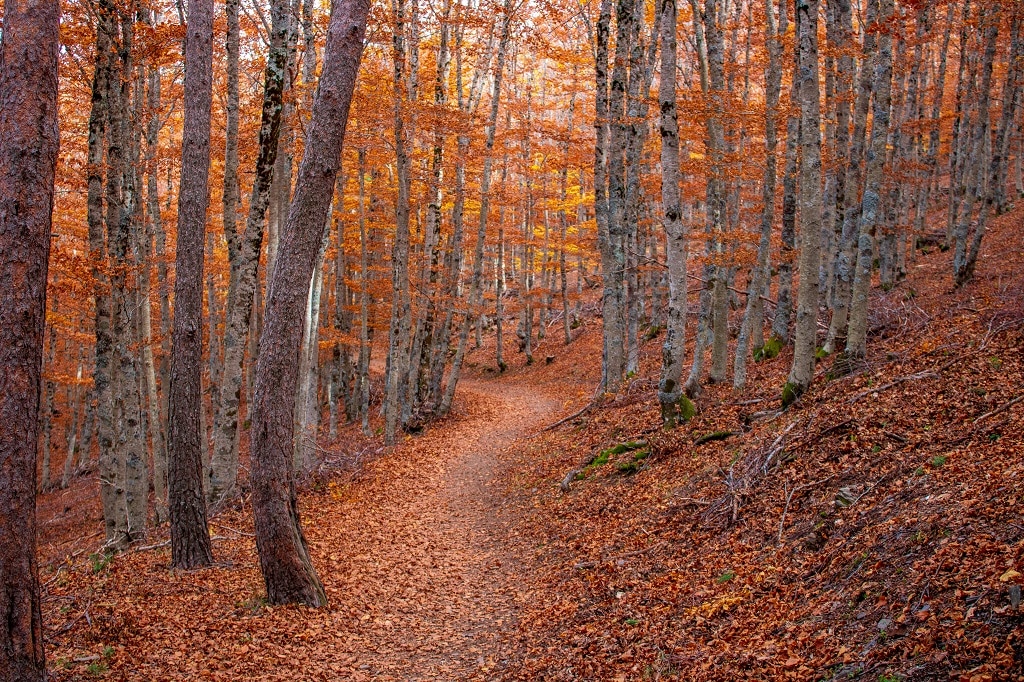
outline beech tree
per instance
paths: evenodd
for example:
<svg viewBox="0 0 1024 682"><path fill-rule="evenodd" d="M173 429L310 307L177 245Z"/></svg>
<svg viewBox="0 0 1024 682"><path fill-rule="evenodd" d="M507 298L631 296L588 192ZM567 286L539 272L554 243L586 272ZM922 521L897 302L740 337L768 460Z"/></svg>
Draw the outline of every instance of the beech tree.
<svg viewBox="0 0 1024 682"><path fill-rule="evenodd" d="M798 263L799 281L796 328L793 364L781 399L786 406L806 391L813 379L816 351L819 292L817 284L820 259L821 243L822 186L818 38L818 0L797 0L796 7L798 80L795 89L799 92L800 114L800 143L801 149L799 191L800 231L800 250Z"/></svg>
<svg viewBox="0 0 1024 682"><path fill-rule="evenodd" d="M262 338L256 364L252 435L252 472L253 506L257 547L269 602L276 604L297 602L316 607L326 605L326 595L311 563L298 512L294 473L292 468L294 411L303 315L310 279L327 220L341 157L344 135L363 47L370 0L334 0L324 53L324 63L313 105L295 192L282 233L278 256L270 278Z"/></svg>
<svg viewBox="0 0 1024 682"><path fill-rule="evenodd" d="M0 51L0 291L4 291L0 305L0 615L0 679L4 682L31 682L46 679L36 546L36 465L46 300L56 165L59 144L57 96L60 4L50 0L6 0L4 10Z"/></svg>

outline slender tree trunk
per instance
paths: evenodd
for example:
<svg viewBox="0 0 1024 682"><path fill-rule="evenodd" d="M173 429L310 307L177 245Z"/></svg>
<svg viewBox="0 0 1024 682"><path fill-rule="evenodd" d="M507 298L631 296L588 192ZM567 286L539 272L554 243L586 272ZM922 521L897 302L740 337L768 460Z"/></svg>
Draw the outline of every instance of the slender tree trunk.
<svg viewBox="0 0 1024 682"><path fill-rule="evenodd" d="M236 252L231 262L224 341L224 369L214 419L210 496L212 501L217 502L234 494L238 470L239 413L244 357L254 311L254 296L259 285L258 269L267 210L272 187L282 121L283 96L287 58L286 34L288 5L287 0L274 0L271 5L271 29L269 53L264 76L264 87L258 153L245 230L243 234L235 238ZM255 363L255 355L250 352L250 363Z"/></svg>
<svg viewBox="0 0 1024 682"><path fill-rule="evenodd" d="M364 148L358 150L358 215L360 238L360 344L357 375L359 390L359 414L362 421L361 425L364 435L370 436L369 419L369 407L370 385L369 369L372 347L372 328L369 323L370 306L368 237L366 223L365 195L366 155Z"/></svg>
<svg viewBox="0 0 1024 682"><path fill-rule="evenodd" d="M844 347L846 342L852 289L856 269L857 227L862 205L859 199L863 174L861 167L864 155L866 127L876 58L876 31L867 31L864 36L862 51L864 58L861 68L853 114L853 130L844 186L845 203L836 266L836 276L832 315L824 349L828 354ZM839 17L840 29L847 42L852 42L852 12L847 1L842 0ZM846 100L852 90L852 83L847 85L849 79L853 78L852 58L844 54L840 60L840 87L847 91ZM873 26L877 16L877 2L868 2L866 10L866 23Z"/></svg>
<svg viewBox="0 0 1024 682"><path fill-rule="evenodd" d="M876 226L880 218L881 202L880 194L883 179L890 119L892 64L892 35L881 32L878 37L878 53L874 68L874 77L871 134L866 159L865 183L859 220L858 252L855 275L853 284L848 335L844 357L836 360L840 363L839 369L845 369L866 355L867 316ZM891 21L893 13L893 0L871 0L877 4L879 20L884 25Z"/></svg>
<svg viewBox="0 0 1024 682"><path fill-rule="evenodd" d="M0 299L0 494L0 650L0 681L5 682L31 682L47 680L36 555L36 518L35 507L38 418L55 171L59 142L57 114L59 4L48 0L6 0L3 19L3 41L0 45L0 291L6 292Z"/></svg>
<svg viewBox="0 0 1024 682"><path fill-rule="evenodd" d="M798 264L800 281L797 304L797 314L793 364L783 394L783 404L788 404L808 389L813 379L816 356L817 324L819 301L818 277L819 273L822 225L822 180L818 42L818 0L796 0L796 22L798 29L798 69L799 79L796 84L801 110L801 154L799 192L800 209L800 250Z"/></svg>
<svg viewBox="0 0 1024 682"><path fill-rule="evenodd" d="M986 188L987 173L985 147L991 143L989 110L990 106L992 81L1000 19L999 5L984 12L986 45L981 67L982 75L978 96L976 120L971 131L971 153L964 170L964 200L954 232L954 251L953 266L955 283L959 287L972 278L988 215L989 203L988 197L994 190L990 183ZM980 197L981 204L974 232L969 244L970 228L974 205Z"/></svg>
<svg viewBox="0 0 1024 682"><path fill-rule="evenodd" d="M295 398L303 308L330 207L341 156L343 140L362 50L369 4L368 0L336 0L332 9L325 48L323 69L313 105L294 197L282 235L277 262L272 273L257 364L252 433L252 498L256 539L268 600L275 604L297 602L316 607L326 604L326 595L312 565L298 513L294 474L291 468Z"/></svg>
<svg viewBox="0 0 1024 682"><path fill-rule="evenodd" d="M472 323L480 314L479 310L483 297L483 273L485 240L490 201L490 186L497 121L500 101L501 85L505 65L506 51L510 37L513 14L513 0L505 0L504 13L501 36L497 52L491 96L491 106L485 133L485 147L483 167L480 186L481 196L469 305L460 333L456 352L447 384L444 391L438 412L440 416L446 415L451 409Z"/></svg>
<svg viewBox="0 0 1024 682"><path fill-rule="evenodd" d="M202 393L201 380L202 334L203 241L209 197L208 180L210 160L210 115L212 103L213 0L189 0L186 51L186 70L184 90L185 114L182 145L182 164L178 206L178 225L175 276L175 304L168 414L169 506L171 525L172 566L183 568L210 565L212 557L203 490L202 452L205 447L205 435L201 429Z"/></svg>
<svg viewBox="0 0 1024 682"><path fill-rule="evenodd" d="M735 359L733 384L735 389L742 389L746 383L748 355L752 337L763 336L763 310L762 296L770 280L770 266L771 234L774 221L776 203L775 199L777 179L778 111L781 90L783 46L782 41L787 26L786 1L779 2L779 20L776 24L773 0L766 0L765 7L768 29L767 45L768 55L765 78L765 162L762 197L761 229L756 262L752 272L747 294L746 308L738 339Z"/></svg>
<svg viewBox="0 0 1024 682"><path fill-rule="evenodd" d="M677 45L677 8L675 0L661 0L660 7L661 16L660 23L662 48L659 93L662 179L661 184L662 223L666 233L669 296L666 335L662 347L662 364L658 395L664 428L674 428L680 414L679 403L682 398L682 375L687 304L687 231L681 215L679 155L679 138L676 95Z"/></svg>

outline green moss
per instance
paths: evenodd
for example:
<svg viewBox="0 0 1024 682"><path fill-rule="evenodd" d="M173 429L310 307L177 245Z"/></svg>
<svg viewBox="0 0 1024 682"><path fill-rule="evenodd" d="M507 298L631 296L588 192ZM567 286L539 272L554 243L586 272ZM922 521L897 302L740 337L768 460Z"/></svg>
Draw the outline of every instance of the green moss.
<svg viewBox="0 0 1024 682"><path fill-rule="evenodd" d="M611 454L609 450L602 450L590 463L591 466L600 466L606 464L609 460Z"/></svg>
<svg viewBox="0 0 1024 682"><path fill-rule="evenodd" d="M661 325L656 324L652 324L646 331L644 335L644 341L649 341L654 339L661 333L662 329Z"/></svg>
<svg viewBox="0 0 1024 682"><path fill-rule="evenodd" d="M783 344L782 339L777 336L773 335L761 346L755 348L753 355L755 362L759 362L772 359L778 356L781 351Z"/></svg>
<svg viewBox="0 0 1024 682"><path fill-rule="evenodd" d="M782 388L781 399L783 408L785 408L792 404L799 397L801 392L798 385L792 382L787 381Z"/></svg>
<svg viewBox="0 0 1024 682"><path fill-rule="evenodd" d="M635 461L630 460L630 461L621 462L616 466L619 472L627 475L636 473L640 467L640 463Z"/></svg>
<svg viewBox="0 0 1024 682"><path fill-rule="evenodd" d="M931 460L931 465L936 468L941 468L946 462L948 458L944 455L935 455Z"/></svg>
<svg viewBox="0 0 1024 682"><path fill-rule="evenodd" d="M724 440L734 435L734 432L728 431L715 431L698 437L695 441L695 446L699 446L712 441Z"/></svg>
<svg viewBox="0 0 1024 682"><path fill-rule="evenodd" d="M684 393L677 402L679 410L679 417L681 421L686 422L690 421L696 414L696 408L693 402Z"/></svg>

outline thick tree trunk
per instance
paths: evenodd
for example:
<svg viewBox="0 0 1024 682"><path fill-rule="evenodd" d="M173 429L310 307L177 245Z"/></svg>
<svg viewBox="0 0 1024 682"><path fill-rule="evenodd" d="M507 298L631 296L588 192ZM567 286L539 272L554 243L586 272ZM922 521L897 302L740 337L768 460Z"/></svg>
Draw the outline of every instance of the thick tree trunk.
<svg viewBox="0 0 1024 682"><path fill-rule="evenodd" d="M59 143L57 91L59 4L49 0L6 0L4 10L0 56L0 292L0 386L0 592L0 682L30 682L46 680L36 549L36 465L40 388L55 171Z"/></svg>
<svg viewBox="0 0 1024 682"><path fill-rule="evenodd" d="M212 557L203 487L202 453L206 446L206 438L201 426L202 307L204 237L209 195L208 180L210 161L210 121L212 97L213 0L189 0L186 43L184 97L185 120L183 129L181 179L179 184L178 223L175 277L175 300L168 416L169 504L171 534L172 566L182 568L210 565Z"/></svg>
<svg viewBox="0 0 1024 682"><path fill-rule="evenodd" d="M362 50L369 4L368 0L335 0L327 33L322 74L312 108L295 194L281 238L277 262L271 276L257 366L254 396L252 439L252 497L257 547L269 602L276 604L296 602L314 606L324 606L327 598L310 560L298 513L294 474L290 466L293 441L293 422L303 308L330 207L341 156L343 140Z"/></svg>
<svg viewBox="0 0 1024 682"><path fill-rule="evenodd" d="M405 36L405 0L392 0L392 10L396 21L393 34L394 90L393 116L396 157L396 173L397 193L395 207L395 234L392 250L392 302L384 409L385 420L384 435L385 443L393 445L402 419L403 389L408 371L411 316L410 285L409 287L411 160L411 132L406 129L405 113L402 103L407 75Z"/></svg>
<svg viewBox="0 0 1024 682"><path fill-rule="evenodd" d="M120 550L144 534L148 499L145 460L145 445L142 431L138 365L135 350L138 342L135 315L138 303L128 275L136 265L132 247L133 235L137 230L139 194L136 181L134 149L129 108L131 96L133 17L129 14L115 15L116 10L110 8L111 43L109 87L107 93L107 164L105 216L110 269L110 307L111 355L113 374L113 411L114 455L110 481L114 489L115 523L107 539L109 546Z"/></svg>

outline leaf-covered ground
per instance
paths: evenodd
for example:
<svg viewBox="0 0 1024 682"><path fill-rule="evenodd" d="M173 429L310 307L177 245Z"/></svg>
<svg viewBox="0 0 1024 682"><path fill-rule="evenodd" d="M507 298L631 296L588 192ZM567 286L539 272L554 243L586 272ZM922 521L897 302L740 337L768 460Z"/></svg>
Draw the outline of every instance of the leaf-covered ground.
<svg viewBox="0 0 1024 682"><path fill-rule="evenodd" d="M453 416L388 451L348 430L328 448L331 463L300 500L312 554L331 601L328 610L265 606L246 500L212 518L216 567L191 573L168 571L168 549L158 528L146 546L110 559L94 554L102 533L93 478L40 498L40 553L49 662L55 680L360 680L557 680L730 679L999 680L1024 679L1024 613L1010 601L1024 574L1024 400L1024 283L1019 211L994 221L973 284L952 290L948 253L916 254L906 281L874 298L868 364L849 377L830 377L831 359L822 359L813 389L788 411L778 412L778 394L790 364L788 354L752 366L747 390L705 385L694 420L670 433L660 430L655 394L661 338L644 345L640 373L621 394L548 431L544 428L590 404L599 374L601 321L591 316L567 349L555 324L528 368L510 346L511 370L500 376L493 372L493 345L472 354ZM696 443L718 431L733 435Z"/></svg>

